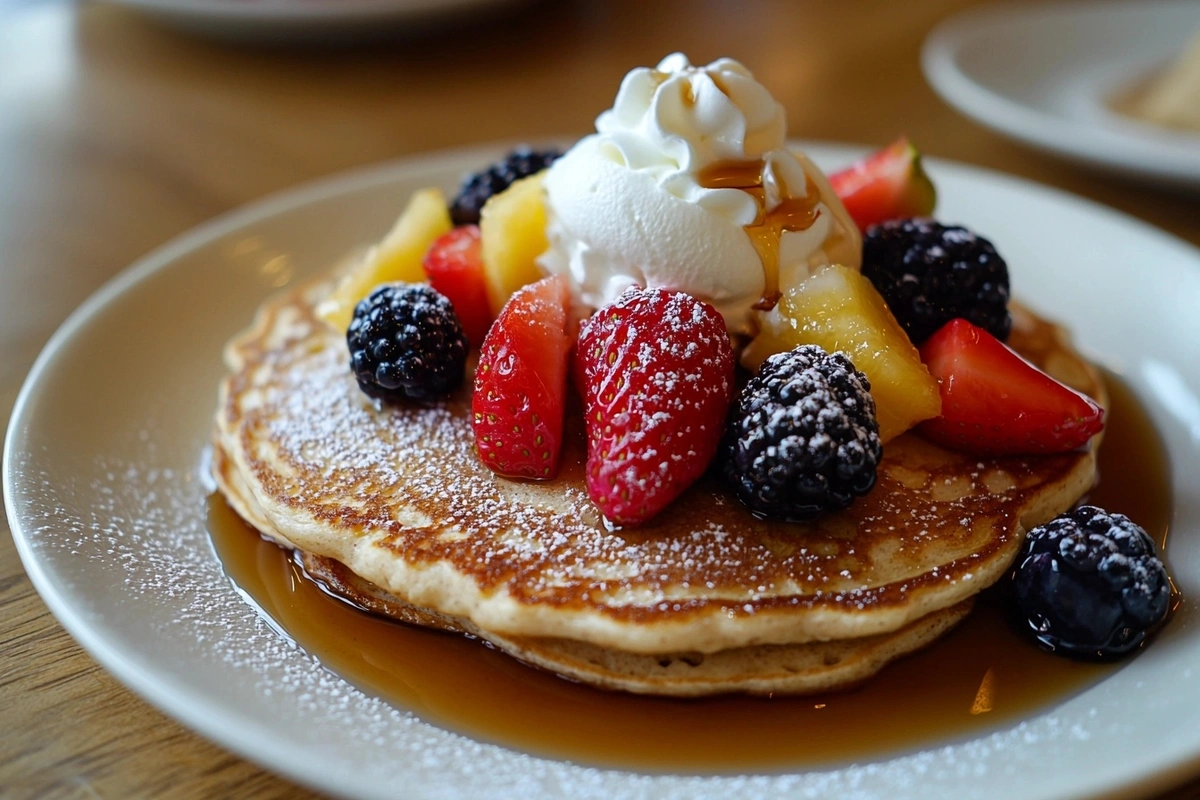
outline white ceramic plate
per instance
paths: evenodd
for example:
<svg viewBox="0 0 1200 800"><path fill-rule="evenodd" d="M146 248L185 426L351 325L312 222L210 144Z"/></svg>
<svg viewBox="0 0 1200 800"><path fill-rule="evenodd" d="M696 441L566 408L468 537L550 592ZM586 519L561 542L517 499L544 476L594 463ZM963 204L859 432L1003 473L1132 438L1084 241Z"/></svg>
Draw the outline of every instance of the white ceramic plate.
<svg viewBox="0 0 1200 800"><path fill-rule="evenodd" d="M1135 2L1084 2L1044 5L994 6L962 13L940 24L925 41L922 57L926 78L947 102L975 120L999 132L1049 152L1088 164L1161 184L1200 190L1200 134L1171 131L1118 114L1108 107L1112 97L1169 63L1200 30L1200 4L1191 0L1139 0Z"/></svg>
<svg viewBox="0 0 1200 800"><path fill-rule="evenodd" d="M342 40L357 36L377 36L390 31L458 21L469 21L476 15L496 7L515 5L527 0L107 0L150 14L166 24L194 33L221 39L256 41L307 41Z"/></svg>
<svg viewBox="0 0 1200 800"><path fill-rule="evenodd" d="M350 249L381 236L412 189L435 183L451 190L461 174L498 156L496 149L431 156L338 177L261 202L196 229L139 262L92 297L58 331L36 363L14 409L6 443L3 478L11 527L28 574L58 619L111 673L164 711L239 754L310 786L346 797L689 798L742 796L872 798L1066 798L1162 788L1200 769L1200 621L1188 605L1147 652L1094 688L1045 714L992 734L883 761L806 773L727 777L639 775L544 760L446 732L354 689L277 635L242 599L222 573L207 537L202 455L210 432L224 341L248 323L257 304L278 287L324 270ZM931 161L944 219L966 221L994 240L1009 260L1018 296L1073 327L1086 350L1135 385L1169 442L1178 502L1168 558L1186 598L1200 593L1200 251L1136 220L1063 193L979 169ZM845 163L858 153L848 148L812 145L810 153L827 168Z"/></svg>

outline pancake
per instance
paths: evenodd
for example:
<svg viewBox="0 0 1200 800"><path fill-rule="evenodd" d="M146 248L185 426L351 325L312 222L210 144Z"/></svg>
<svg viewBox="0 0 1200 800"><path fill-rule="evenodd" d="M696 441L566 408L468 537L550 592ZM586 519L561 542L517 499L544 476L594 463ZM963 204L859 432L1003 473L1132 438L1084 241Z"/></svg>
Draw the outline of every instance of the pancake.
<svg viewBox="0 0 1200 800"><path fill-rule="evenodd" d="M933 641L966 617L975 602L970 599L950 608L937 611L893 633L858 639L790 645L755 645L712 653L682 652L655 654L629 653L571 640L506 637L479 629L466 620L430 615L427 611L410 606L352 573L339 562L304 553L300 560L306 572L333 593L366 609L405 622L476 636L524 662L574 680L613 690L675 696L693 696L734 692L757 694L787 693L806 694L842 688L865 680L891 661Z"/></svg>
<svg viewBox="0 0 1200 800"><path fill-rule="evenodd" d="M296 558L304 572L330 594L370 612L402 622L480 639L529 665L605 689L684 697L736 692L755 694L806 694L839 689L865 680L891 661L927 645L966 617L973 605L973 599L936 612L892 634L848 640L790 645L758 645L706 654L695 652L648 654L622 652L574 640L507 637L480 629L468 620L412 605L358 576L333 559L297 550ZM213 472L222 491L232 507L249 523L283 547L292 547L259 512L229 460L220 449L214 451Z"/></svg>
<svg viewBox="0 0 1200 800"><path fill-rule="evenodd" d="M329 289L316 284L265 303L251 329L231 342L225 354L231 373L222 385L215 435L217 481L235 509L267 536L307 554L309 569L331 585L329 563L353 579L340 582L345 593L373 598L400 618L479 636L518 657L576 679L616 688L679 694L719 691L812 691L859 681L893 658L933 639L965 614L971 597L1000 577L1015 558L1025 531L1070 507L1094 482L1096 440L1086 450L1053 456L981 458L952 453L909 433L887 444L875 489L850 508L803 525L754 519L714 478L705 478L652 522L632 530L606 530L584 490L585 443L578 415L569 414L560 477L539 485L494 477L474 454L467 392L429 406L377 406L360 393L348 370L344 338L313 317L313 306ZM1056 378L1102 401L1102 385L1094 370L1068 346L1062 331L1017 308L1011 345Z"/></svg>

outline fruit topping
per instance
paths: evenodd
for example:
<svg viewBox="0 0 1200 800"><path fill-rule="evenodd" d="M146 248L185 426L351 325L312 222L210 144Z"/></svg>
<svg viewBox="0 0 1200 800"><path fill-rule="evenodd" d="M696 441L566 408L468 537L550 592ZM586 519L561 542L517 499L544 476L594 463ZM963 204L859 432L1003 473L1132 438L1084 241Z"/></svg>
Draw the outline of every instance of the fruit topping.
<svg viewBox="0 0 1200 800"><path fill-rule="evenodd" d="M483 269L479 227L474 225L464 225L436 239L426 254L423 263L424 271L432 287L451 301L469 343L477 347L482 343L494 318L490 305Z"/></svg>
<svg viewBox="0 0 1200 800"><path fill-rule="evenodd" d="M922 434L945 447L982 455L1060 453L1081 447L1103 428L1104 411L1093 400L1062 384L1029 363L989 333L961 318L946 324L920 348L921 357L937 381L942 403L942 415L921 425Z"/></svg>
<svg viewBox="0 0 1200 800"><path fill-rule="evenodd" d="M816 345L807 345L769 357L737 398L723 447L723 468L737 495L756 515L795 521L809 519L827 510L843 509L874 486L882 448L869 380L841 353L829 354Z"/></svg>
<svg viewBox="0 0 1200 800"><path fill-rule="evenodd" d="M583 398L588 445L586 483L589 495L609 522L621 525L640 523L656 515L706 471L717 450L734 387L734 356L723 319L714 308L683 293L659 289L631 288L582 324L578 340L576 378Z"/></svg>
<svg viewBox="0 0 1200 800"><path fill-rule="evenodd" d="M342 279L331 295L318 306L317 315L336 330L343 330L348 325L357 303L364 298L379 284L393 282L422 282L425 278L421 263L432 242L452 228L446 208L444 195L439 189L429 188L414 192L408 204L388 234L374 247Z"/></svg>
<svg viewBox="0 0 1200 800"><path fill-rule="evenodd" d="M485 337L475 375L472 408L476 448L484 464L501 476L544 480L553 478L558 472L564 413L568 364L572 339L567 333L569 295L567 279L562 276L551 276L521 289L510 299Z"/></svg>
<svg viewBox="0 0 1200 800"><path fill-rule="evenodd" d="M830 183L852 217L863 232L876 223L891 219L931 215L936 203L936 189L922 167L920 152L906 138L901 138L889 146L870 155L841 171L829 176Z"/></svg>
<svg viewBox="0 0 1200 800"><path fill-rule="evenodd" d="M491 197L504 191L513 183L523 178L540 172L561 156L561 152L555 149L533 150L528 147L520 147L510 152L502 161L492 165L480 172L468 176L464 181L449 210L450 216L455 225L479 224L481 210Z"/></svg>
<svg viewBox="0 0 1200 800"><path fill-rule="evenodd" d="M760 316L761 330L743 354L742 363L752 370L770 354L784 352L803 344L815 344L830 352L842 351L868 377L876 404L880 438L885 443L925 419L937 416L940 409L937 384L921 362L919 355L873 285L857 271L841 266L830 266L819 271L783 295L775 309Z"/></svg>
<svg viewBox="0 0 1200 800"><path fill-rule="evenodd" d="M542 188L543 172L515 182L503 192L492 197L483 208L480 222L484 271L491 307L497 313L518 288L541 279L543 273L535 261L548 247L546 232L547 221Z"/></svg>
<svg viewBox="0 0 1200 800"><path fill-rule="evenodd" d="M918 346L950 320L961 317L984 329L1003 342L1008 338L1012 322L1007 306L1009 298L1009 281L1007 265L989 241L960 226L947 226L928 219L905 219L885 222L871 228L864 239L862 273L871 280L913 342Z"/></svg>
<svg viewBox="0 0 1200 800"><path fill-rule="evenodd" d="M425 284L390 283L379 287L356 306L346 334L352 369L361 390L369 396L390 401L411 400L426 401L444 397L458 387L463 380L467 346L459 321L449 300Z"/></svg>
<svg viewBox="0 0 1200 800"><path fill-rule="evenodd" d="M1111 660L1126 654L1142 643L1148 634L1165 619L1170 603L1170 586L1165 567L1155 554L1155 544L1148 534L1125 516L1084 505L1030 531L1013 574L1014 594L1024 625L1043 646L1057 653L1088 659Z"/></svg>

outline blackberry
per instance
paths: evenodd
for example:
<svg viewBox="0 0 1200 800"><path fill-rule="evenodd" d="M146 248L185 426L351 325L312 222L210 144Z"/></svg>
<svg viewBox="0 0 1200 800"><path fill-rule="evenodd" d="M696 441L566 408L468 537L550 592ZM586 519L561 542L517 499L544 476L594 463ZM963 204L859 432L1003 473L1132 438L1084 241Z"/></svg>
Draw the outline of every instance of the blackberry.
<svg viewBox="0 0 1200 800"><path fill-rule="evenodd" d="M1165 618L1170 600L1170 587L1165 567L1155 555L1155 545L1146 532L1123 515L1108 513L1097 507L1084 505L1030 531L1013 574L1014 594L1023 625L1044 647L1058 653L1091 660L1112 660L1131 651Z"/></svg>
<svg viewBox="0 0 1200 800"><path fill-rule="evenodd" d="M842 353L828 354L819 346L809 345L769 357L739 395L723 443L723 470L740 500L757 516L797 521L812 518L824 511L845 508L858 496L866 494L875 484L877 466L882 454L875 409L868 379Z"/></svg>
<svg viewBox="0 0 1200 800"><path fill-rule="evenodd" d="M555 149L533 150L525 145L513 150L501 161L480 172L467 176L450 207L451 219L456 226L479 223L481 209L490 197L503 191L517 180L536 173L553 163L563 153Z"/></svg>
<svg viewBox="0 0 1200 800"><path fill-rule="evenodd" d="M871 227L864 238L862 273L873 283L914 344L919 345L950 320L961 317L986 330L1001 341L1007 340L1013 322L1007 308L1010 287L1007 265L989 241L960 226L946 226L929 219L915 218L885 222Z"/></svg>
<svg viewBox="0 0 1200 800"><path fill-rule="evenodd" d="M346 335L351 358L351 368L362 391L369 396L385 400L432 400L446 396L462 383L467 352L467 342L450 301L427 285L394 283L379 287L357 305Z"/></svg>

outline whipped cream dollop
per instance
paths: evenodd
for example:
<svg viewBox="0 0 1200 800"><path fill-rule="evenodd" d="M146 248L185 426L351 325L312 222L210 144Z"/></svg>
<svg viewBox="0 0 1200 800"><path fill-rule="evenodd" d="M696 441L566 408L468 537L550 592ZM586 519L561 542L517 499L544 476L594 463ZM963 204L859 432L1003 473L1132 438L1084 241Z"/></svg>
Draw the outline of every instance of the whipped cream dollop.
<svg viewBox="0 0 1200 800"><path fill-rule="evenodd" d="M698 68L677 52L652 69L638 67L625 76L612 108L598 116L595 133L583 139L553 164L545 180L549 249L540 259L547 271L567 274L579 301L595 309L612 302L630 285L681 290L712 304L723 316L730 332L753 333L753 309L770 306L778 292L804 279L812 269L833 262L859 267L861 244L857 228L819 170L804 157L787 150L785 110L741 63L726 58Z"/></svg>

